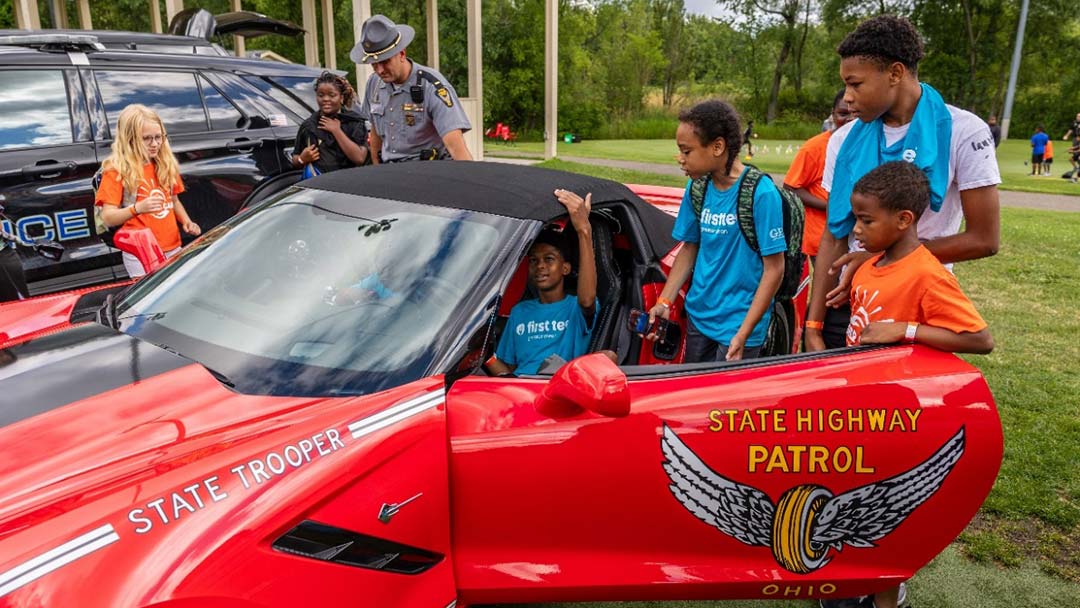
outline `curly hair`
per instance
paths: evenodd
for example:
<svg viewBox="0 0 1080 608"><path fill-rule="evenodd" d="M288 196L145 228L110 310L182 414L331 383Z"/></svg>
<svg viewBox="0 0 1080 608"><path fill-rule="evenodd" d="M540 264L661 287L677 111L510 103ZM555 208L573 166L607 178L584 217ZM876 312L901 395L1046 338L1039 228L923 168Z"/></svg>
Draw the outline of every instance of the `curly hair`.
<svg viewBox="0 0 1080 608"><path fill-rule="evenodd" d="M913 74L917 72L918 63L925 56L923 43L920 35L912 23L905 18L889 15L880 15L860 23L854 31L847 35L836 50L841 58L860 57L873 61L884 69L894 62L899 62L906 66Z"/></svg>
<svg viewBox="0 0 1080 608"><path fill-rule="evenodd" d="M918 221L930 203L930 189L928 179L924 172L911 163L903 161L893 161L881 165L870 171L857 181L851 192L876 198L882 207L892 212L911 211Z"/></svg>
<svg viewBox="0 0 1080 608"><path fill-rule="evenodd" d="M740 117L731 105L719 99L714 99L701 102L690 108L680 112L678 120L691 126L703 145L707 145L717 139L724 139L727 150L727 155L725 171L729 173L742 145L742 130L740 126Z"/></svg>
<svg viewBox="0 0 1080 608"><path fill-rule="evenodd" d="M323 84L330 84L336 87L342 96L342 107L346 109L352 107L356 99L356 92L346 78L339 76L328 71L324 71L316 80L314 84L314 90L317 91L319 86Z"/></svg>

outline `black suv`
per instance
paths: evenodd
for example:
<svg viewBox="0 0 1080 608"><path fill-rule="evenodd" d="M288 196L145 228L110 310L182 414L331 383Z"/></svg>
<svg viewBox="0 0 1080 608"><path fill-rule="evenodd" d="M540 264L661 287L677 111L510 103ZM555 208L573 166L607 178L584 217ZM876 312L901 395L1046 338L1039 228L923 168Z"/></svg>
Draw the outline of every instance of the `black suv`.
<svg viewBox="0 0 1080 608"><path fill-rule="evenodd" d="M58 239L67 250L57 263L34 254L29 248L19 247L31 292L37 295L126 277L118 252L105 244L95 230L91 178L109 152L119 110L132 103L144 104L162 116L187 190L179 197L195 221L207 230L240 210L256 186L263 192L276 181L292 181L287 153L291 152L298 126L316 107L312 86L321 69L203 52L208 42L185 36L133 34L127 49L108 48L94 37L95 32L17 31L0 31L0 202L6 213L5 227L25 242L41 238ZM101 31L102 36L115 43L118 33Z"/></svg>

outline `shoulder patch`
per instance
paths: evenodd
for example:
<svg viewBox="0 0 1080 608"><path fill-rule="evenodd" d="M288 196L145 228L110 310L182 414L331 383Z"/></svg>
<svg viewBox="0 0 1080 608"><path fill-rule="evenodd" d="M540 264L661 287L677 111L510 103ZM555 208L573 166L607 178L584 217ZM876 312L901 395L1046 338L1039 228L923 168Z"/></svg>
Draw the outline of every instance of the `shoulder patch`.
<svg viewBox="0 0 1080 608"><path fill-rule="evenodd" d="M453 101L448 90L443 86L439 86L441 87L436 88L436 92L439 98L445 103L447 107L453 107Z"/></svg>

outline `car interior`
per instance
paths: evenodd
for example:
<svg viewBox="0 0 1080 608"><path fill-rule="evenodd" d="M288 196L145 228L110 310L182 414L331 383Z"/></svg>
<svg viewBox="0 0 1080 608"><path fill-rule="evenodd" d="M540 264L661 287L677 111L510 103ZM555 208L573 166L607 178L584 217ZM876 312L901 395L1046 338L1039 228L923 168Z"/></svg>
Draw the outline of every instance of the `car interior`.
<svg viewBox="0 0 1080 608"><path fill-rule="evenodd" d="M650 266L639 236L635 232L636 216L628 206L618 203L611 203L593 209L590 219L593 236L594 257L596 262L599 313L589 346L589 353L608 349L615 352L619 366L630 366L642 363L643 340L628 328L626 321L632 309L644 310L643 284L651 283L663 284L664 276L654 261ZM535 289L528 281L528 257L524 254L503 295L491 336L483 346L481 362L491 356L499 340L512 308L520 301L539 297ZM565 217L548 224L562 230L567 244L566 256L573 268L566 280L567 293L575 294L579 255L576 249L577 240L573 227Z"/></svg>

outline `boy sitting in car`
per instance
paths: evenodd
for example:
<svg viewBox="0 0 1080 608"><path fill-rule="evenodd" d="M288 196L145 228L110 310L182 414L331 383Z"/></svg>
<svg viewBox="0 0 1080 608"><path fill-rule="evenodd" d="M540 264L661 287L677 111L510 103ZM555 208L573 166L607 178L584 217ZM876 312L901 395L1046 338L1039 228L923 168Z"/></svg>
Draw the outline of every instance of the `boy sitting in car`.
<svg viewBox="0 0 1080 608"><path fill-rule="evenodd" d="M591 192L584 199L572 192L560 189L554 194L567 209L572 224L577 234L579 255L578 286L576 297L566 293L564 281L573 268L566 258L563 234L552 230L543 231L529 250L528 278L539 294L538 299L523 300L514 306L495 353L485 364L492 374L500 376L513 374L526 375L537 374L545 360L555 354L565 362L586 353L598 312L596 272L589 215L591 208Z"/></svg>

